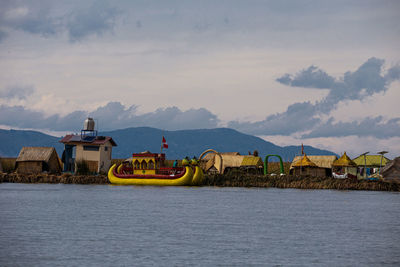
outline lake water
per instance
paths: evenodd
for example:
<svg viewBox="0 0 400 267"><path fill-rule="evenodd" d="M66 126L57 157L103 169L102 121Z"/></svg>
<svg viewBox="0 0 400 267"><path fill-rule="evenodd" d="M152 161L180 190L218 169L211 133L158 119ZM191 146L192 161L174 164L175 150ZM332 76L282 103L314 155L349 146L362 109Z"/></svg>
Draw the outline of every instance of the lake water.
<svg viewBox="0 0 400 267"><path fill-rule="evenodd" d="M400 266L400 194L385 192L315 190L224 188L202 187L197 188L183 187L145 187L98 185L9 184L0 184L0 266L205 266L378 266L383 265Z"/></svg>

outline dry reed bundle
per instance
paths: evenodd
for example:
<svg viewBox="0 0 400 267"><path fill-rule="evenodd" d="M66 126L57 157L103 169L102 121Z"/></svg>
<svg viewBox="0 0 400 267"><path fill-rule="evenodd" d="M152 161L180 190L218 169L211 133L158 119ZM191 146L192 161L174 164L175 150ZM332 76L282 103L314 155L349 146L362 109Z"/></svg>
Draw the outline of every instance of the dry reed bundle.
<svg viewBox="0 0 400 267"><path fill-rule="evenodd" d="M280 176L270 176L242 174L236 173L237 174L223 175L218 174L214 175L206 175L203 185L208 186L233 187L263 187L267 188L271 187L276 188L286 188L309 189L324 189L347 190L361 190L384 191L400 191L400 183L395 182L377 181L360 181L352 179L317 178L311 177Z"/></svg>
<svg viewBox="0 0 400 267"><path fill-rule="evenodd" d="M0 173L0 182L19 183L52 183L75 184L108 184L109 182L107 176L103 175L74 175L68 174L56 175L43 173L41 174L30 174L8 173Z"/></svg>

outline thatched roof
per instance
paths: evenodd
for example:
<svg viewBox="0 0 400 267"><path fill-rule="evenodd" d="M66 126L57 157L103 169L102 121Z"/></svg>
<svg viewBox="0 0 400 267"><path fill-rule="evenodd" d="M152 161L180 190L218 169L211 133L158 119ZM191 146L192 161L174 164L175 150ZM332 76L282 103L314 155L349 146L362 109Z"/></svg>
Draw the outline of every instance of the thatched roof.
<svg viewBox="0 0 400 267"><path fill-rule="evenodd" d="M244 156L240 155L230 155L224 154L222 155L223 163L223 169L225 169L227 167L240 167ZM218 158L219 157L214 158L217 160Z"/></svg>
<svg viewBox="0 0 400 267"><path fill-rule="evenodd" d="M365 155L366 157L364 160L364 155L361 155L354 159L353 158L353 162L354 162L359 166L365 166L365 159L366 161L366 165L369 166L374 166L379 167L381 163L381 157L382 159L382 166L385 166L390 160L387 158L383 156L383 157L380 155Z"/></svg>
<svg viewBox="0 0 400 267"><path fill-rule="evenodd" d="M216 154L217 153L211 152L209 152L209 153L205 155L202 159L205 160L209 160L214 158ZM218 154L222 155L220 156L227 155L240 155L240 153L238 152L223 152Z"/></svg>
<svg viewBox="0 0 400 267"><path fill-rule="evenodd" d="M53 153L54 153L58 156L54 147L23 147L20 152L18 157L15 162L32 161L41 161L48 162L50 159Z"/></svg>
<svg viewBox="0 0 400 267"><path fill-rule="evenodd" d="M263 166L263 162L261 158L259 157L249 155L247 156L248 155L244 156L242 161L241 166Z"/></svg>
<svg viewBox="0 0 400 267"><path fill-rule="evenodd" d="M225 168L229 167L252 166L262 166L263 164L261 157L257 157L249 155L241 155L237 152L223 152L225 153L220 153L220 154L222 158L222 168L220 171L221 158L214 153L210 153L206 155L203 159L207 161L205 170L207 171L208 170L214 166L219 172L224 172Z"/></svg>
<svg viewBox="0 0 400 267"><path fill-rule="evenodd" d="M332 168L332 165L335 160L337 160L337 157L333 155L322 155L324 156L318 155L310 155L306 157L310 158L308 159L317 165L318 167L330 169ZM296 156L293 160L291 165L290 168L291 169L295 168L293 166L294 164L302 159L302 156Z"/></svg>
<svg viewBox="0 0 400 267"><path fill-rule="evenodd" d="M299 160L291 165L294 167L319 167L309 159L305 153L301 160Z"/></svg>
<svg viewBox="0 0 400 267"><path fill-rule="evenodd" d="M346 152L344 152L344 153L339 159L332 163L334 164L331 165L341 167L352 166L356 167L358 165L347 156Z"/></svg>
<svg viewBox="0 0 400 267"><path fill-rule="evenodd" d="M398 157L394 159L387 164L386 165L383 169L382 167L381 173L383 177L388 176L394 173L397 174L397 175L400 180L400 157Z"/></svg>

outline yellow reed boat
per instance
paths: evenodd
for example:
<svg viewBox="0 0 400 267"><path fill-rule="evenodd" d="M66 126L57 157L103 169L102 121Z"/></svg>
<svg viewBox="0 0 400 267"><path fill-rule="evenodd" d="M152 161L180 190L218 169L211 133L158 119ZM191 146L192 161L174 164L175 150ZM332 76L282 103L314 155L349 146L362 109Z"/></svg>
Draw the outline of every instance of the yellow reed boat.
<svg viewBox="0 0 400 267"><path fill-rule="evenodd" d="M194 174L192 180L191 185L195 185L193 186L199 185L203 182L204 178L204 174L201 168L198 164L198 161L194 159L191 162L191 163L194 168Z"/></svg>
<svg viewBox="0 0 400 267"><path fill-rule="evenodd" d="M182 160L182 167L165 167L165 154L156 154L148 152L141 153L134 153L131 158L118 165L115 164L109 169L108 176L110 183L124 185L145 185L168 186L183 186L198 185L202 182L204 175L196 160L190 162L186 159ZM192 163L193 167L189 165Z"/></svg>

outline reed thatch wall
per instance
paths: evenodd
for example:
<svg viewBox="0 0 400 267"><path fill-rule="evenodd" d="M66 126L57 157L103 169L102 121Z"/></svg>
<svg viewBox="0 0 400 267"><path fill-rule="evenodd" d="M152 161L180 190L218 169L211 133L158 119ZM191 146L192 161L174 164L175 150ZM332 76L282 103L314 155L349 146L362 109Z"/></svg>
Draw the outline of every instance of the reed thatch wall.
<svg viewBox="0 0 400 267"><path fill-rule="evenodd" d="M17 172L22 173L39 173L45 171L52 173L61 173L61 167L60 160L56 151L54 147L23 147L20 152L18 157L16 160L16 166Z"/></svg>

